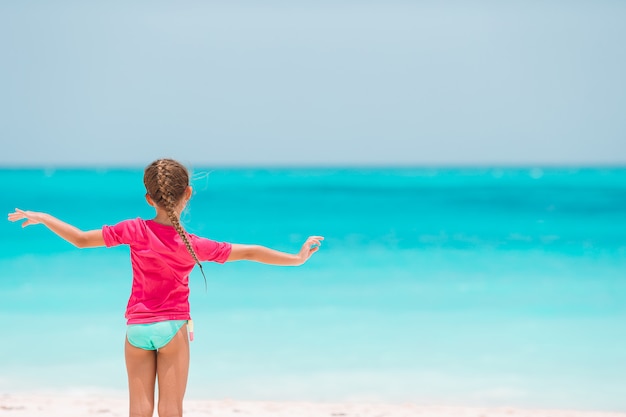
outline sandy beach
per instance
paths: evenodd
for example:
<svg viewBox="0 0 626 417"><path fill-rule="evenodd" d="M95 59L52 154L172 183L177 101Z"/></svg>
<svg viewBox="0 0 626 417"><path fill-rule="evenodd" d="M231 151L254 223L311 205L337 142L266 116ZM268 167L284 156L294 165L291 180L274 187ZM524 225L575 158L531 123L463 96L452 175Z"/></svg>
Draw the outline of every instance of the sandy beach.
<svg viewBox="0 0 626 417"><path fill-rule="evenodd" d="M231 417L235 416L274 417L426 417L506 417L517 416L540 417L626 417L626 413L562 410L543 410L504 408L449 407L443 406L426 406L410 404L350 403L263 402L224 400L210 400L206 401L188 400L185 404L185 417ZM89 394L71 395L5 394L0 396L0 417L29 417L120 416L127 416L127 400L118 396L105 396Z"/></svg>

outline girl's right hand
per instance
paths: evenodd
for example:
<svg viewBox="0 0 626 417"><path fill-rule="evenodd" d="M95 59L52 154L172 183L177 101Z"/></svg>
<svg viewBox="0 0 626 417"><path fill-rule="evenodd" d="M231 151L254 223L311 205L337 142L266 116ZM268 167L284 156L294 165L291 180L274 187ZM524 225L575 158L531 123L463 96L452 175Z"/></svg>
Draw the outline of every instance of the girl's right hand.
<svg viewBox="0 0 626 417"><path fill-rule="evenodd" d="M314 253L319 250L321 245L321 241L325 238L321 236L310 236L305 242L302 247L299 253L299 257L302 263L306 262L310 257Z"/></svg>
<svg viewBox="0 0 626 417"><path fill-rule="evenodd" d="M42 224L62 238L80 248L105 246L102 231L101 229L87 231L83 231L46 213L27 211L15 208L15 212L8 214L8 220L13 222L26 219L22 224L22 228L34 224Z"/></svg>
<svg viewBox="0 0 626 417"><path fill-rule="evenodd" d="M41 213L29 211L24 211L20 209L16 208L14 212L8 214L8 220L13 222L21 220L26 218L26 221L22 223L22 228L30 225L37 224L41 223L40 217Z"/></svg>

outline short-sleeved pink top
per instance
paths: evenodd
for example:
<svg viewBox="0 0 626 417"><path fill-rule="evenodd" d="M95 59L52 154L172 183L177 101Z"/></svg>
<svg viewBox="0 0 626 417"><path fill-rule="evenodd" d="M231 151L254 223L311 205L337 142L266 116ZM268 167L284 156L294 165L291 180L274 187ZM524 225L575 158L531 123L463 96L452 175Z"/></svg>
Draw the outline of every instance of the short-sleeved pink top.
<svg viewBox="0 0 626 417"><path fill-rule="evenodd" d="M170 320L190 320L189 295L189 275L196 263L173 226L164 225L151 220L136 219L123 221L113 226L103 226L102 231L105 244L108 247L124 244L129 245L133 275L132 289L125 316L128 324L142 324ZM225 263L233 247L229 243L219 242L189 234L191 244L199 260Z"/></svg>

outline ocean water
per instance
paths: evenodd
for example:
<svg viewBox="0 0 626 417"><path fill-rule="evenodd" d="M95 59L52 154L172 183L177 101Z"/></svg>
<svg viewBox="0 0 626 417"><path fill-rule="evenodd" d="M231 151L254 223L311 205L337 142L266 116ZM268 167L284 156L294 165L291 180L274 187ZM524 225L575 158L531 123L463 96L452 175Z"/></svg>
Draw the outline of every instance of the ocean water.
<svg viewBox="0 0 626 417"><path fill-rule="evenodd" d="M188 392L190 398L215 399L412 402L422 404L540 407L626 411L626 168L321 169L195 169L193 183L195 193L183 219L188 231L223 241L260 244L294 253L309 234L326 236L322 249L305 266L283 268L251 263L207 264L208 292L197 269L191 274L192 312L196 325ZM123 356L124 312L131 281L127 248L76 249L39 225L27 228L5 221L0 222L0 315L3 329L0 347L0 392L19 391L126 390ZM0 169L0 206L7 213L15 207L48 212L85 230L133 217L150 217L154 212L145 202L141 169Z"/></svg>

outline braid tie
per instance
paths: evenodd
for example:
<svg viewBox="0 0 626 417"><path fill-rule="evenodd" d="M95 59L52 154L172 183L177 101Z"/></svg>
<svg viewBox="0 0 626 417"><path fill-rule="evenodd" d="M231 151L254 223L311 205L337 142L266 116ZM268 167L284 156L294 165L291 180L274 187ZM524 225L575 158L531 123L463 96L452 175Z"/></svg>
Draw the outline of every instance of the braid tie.
<svg viewBox="0 0 626 417"><path fill-rule="evenodd" d="M175 210L178 200L172 191L172 184L171 171L169 170L166 162L162 160L157 162L157 178L159 195L157 198L163 204L169 219L195 262L199 267L204 279L205 285L205 291L207 291L207 283L205 274L202 265L197 256L193 248L186 232L182 226Z"/></svg>

